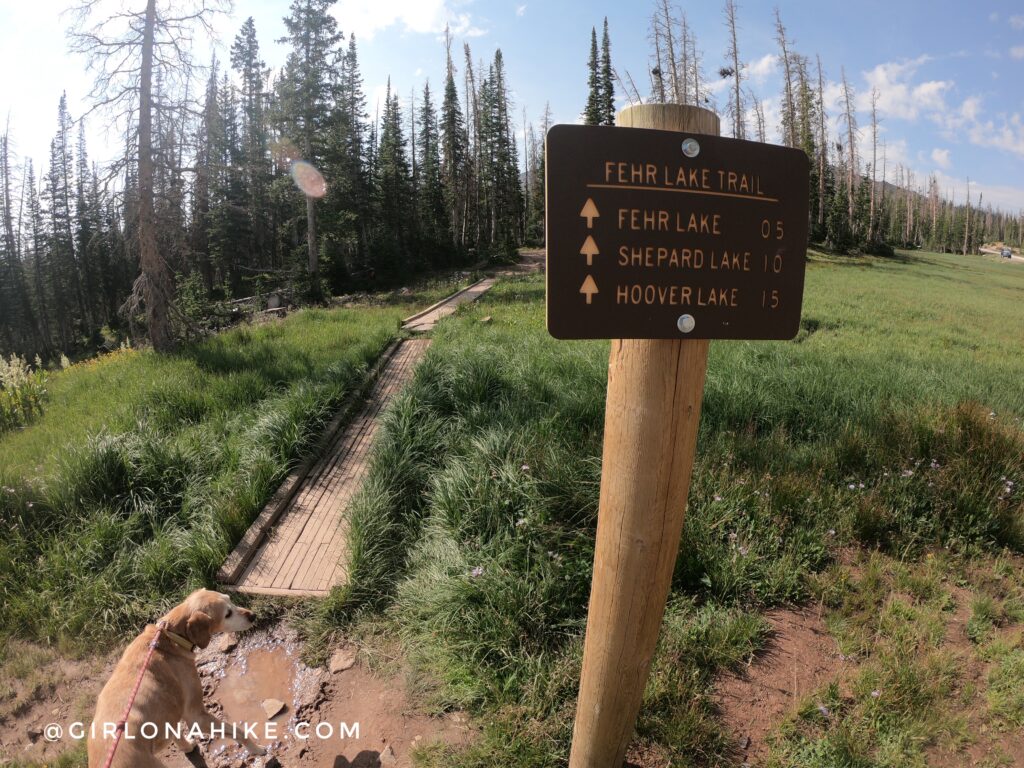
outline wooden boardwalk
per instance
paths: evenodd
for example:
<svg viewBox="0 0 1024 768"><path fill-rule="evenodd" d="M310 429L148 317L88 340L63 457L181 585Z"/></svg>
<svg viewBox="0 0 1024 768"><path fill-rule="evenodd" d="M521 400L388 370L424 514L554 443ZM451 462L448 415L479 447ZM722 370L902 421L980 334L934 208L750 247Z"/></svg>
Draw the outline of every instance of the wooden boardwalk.
<svg viewBox="0 0 1024 768"><path fill-rule="evenodd" d="M489 290L497 282L497 278L490 277L483 279L436 304L406 319L402 326L404 330L415 332L425 332L431 330L439 320L455 312L459 305L474 301Z"/></svg>
<svg viewBox="0 0 1024 768"><path fill-rule="evenodd" d="M430 343L429 338L400 341L389 350L367 400L352 421L343 429L335 428L319 460L290 477L267 506L222 567L218 577L230 589L242 592L283 595L324 596L345 577L342 559L345 537L343 527L345 509L361 486L367 470L370 451L379 423L378 417L385 406L406 384Z"/></svg>
<svg viewBox="0 0 1024 768"><path fill-rule="evenodd" d="M227 589L241 592L288 596L324 596L345 579L345 511L363 484L381 412L408 382L430 343L430 339L415 338L396 342L381 357L370 376L374 382L366 400L359 405L356 414L346 423L352 409L343 408L326 430L320 444L307 461L290 474L261 512L219 571L216 578ZM473 301L492 287L497 279L488 277L403 321L403 330L420 333L430 331L439 320L453 313L459 304Z"/></svg>

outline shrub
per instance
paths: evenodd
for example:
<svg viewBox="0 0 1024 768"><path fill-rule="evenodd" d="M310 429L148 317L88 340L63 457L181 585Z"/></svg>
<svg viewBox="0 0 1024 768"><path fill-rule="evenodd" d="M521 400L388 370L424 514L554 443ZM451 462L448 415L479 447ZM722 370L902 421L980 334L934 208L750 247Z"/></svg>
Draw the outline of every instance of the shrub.
<svg viewBox="0 0 1024 768"><path fill-rule="evenodd" d="M25 426L43 411L43 403L46 393L46 374L38 364L34 370L25 360L12 354L8 360L0 359L0 434Z"/></svg>

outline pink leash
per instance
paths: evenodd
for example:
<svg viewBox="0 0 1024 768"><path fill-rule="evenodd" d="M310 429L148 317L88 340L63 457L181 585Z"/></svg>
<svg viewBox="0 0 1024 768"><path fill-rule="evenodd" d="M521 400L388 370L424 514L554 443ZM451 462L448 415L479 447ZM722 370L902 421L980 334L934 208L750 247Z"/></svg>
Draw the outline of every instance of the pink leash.
<svg viewBox="0 0 1024 768"><path fill-rule="evenodd" d="M111 745L102 768L110 768L120 741L126 727L126 723L138 692L144 675L148 668L152 656L159 642L161 634L166 626L166 621L160 621L157 626L155 635L148 647L149 649L139 673L123 714L117 725L114 741Z"/></svg>

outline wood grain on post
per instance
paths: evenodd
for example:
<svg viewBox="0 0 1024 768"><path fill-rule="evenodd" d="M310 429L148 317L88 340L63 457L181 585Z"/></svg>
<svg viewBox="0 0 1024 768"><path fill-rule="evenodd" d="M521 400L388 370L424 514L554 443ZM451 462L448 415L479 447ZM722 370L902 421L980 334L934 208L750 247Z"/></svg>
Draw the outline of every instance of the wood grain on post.
<svg viewBox="0 0 1024 768"><path fill-rule="evenodd" d="M657 640L678 551L695 452L709 340L612 340L610 353L597 539L581 679L569 768L620 768L632 736ZM628 107L617 115L617 126L719 135L719 117L700 107L654 104Z"/></svg>

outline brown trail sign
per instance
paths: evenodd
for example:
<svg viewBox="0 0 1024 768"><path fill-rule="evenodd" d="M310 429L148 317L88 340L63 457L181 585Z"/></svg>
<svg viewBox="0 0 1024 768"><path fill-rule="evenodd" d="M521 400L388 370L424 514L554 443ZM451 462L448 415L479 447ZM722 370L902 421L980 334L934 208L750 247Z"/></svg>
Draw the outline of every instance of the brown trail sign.
<svg viewBox="0 0 1024 768"><path fill-rule="evenodd" d="M549 331L558 338L611 338L600 498L594 568L570 768L620 768L633 731L661 624L679 544L696 445L709 342L711 338L784 339L798 331L803 288L807 222L808 160L797 150L718 138L719 118L707 109L679 105L639 105L620 111L616 127L554 126L547 136L547 302Z"/></svg>
<svg viewBox="0 0 1024 768"><path fill-rule="evenodd" d="M795 337L799 327L806 250L809 162L802 150L694 133L556 124L547 134L548 329L556 338L697 338L782 339Z"/></svg>

